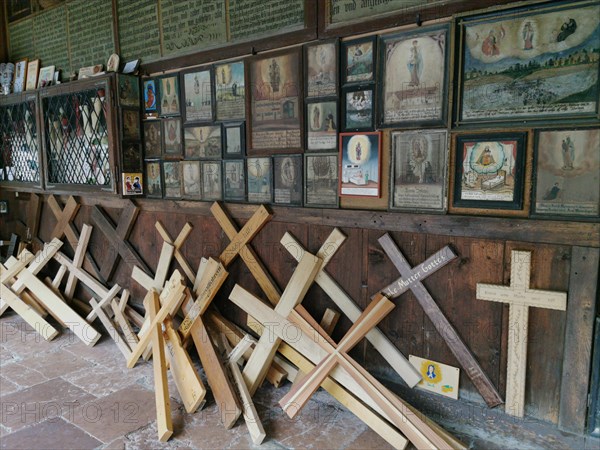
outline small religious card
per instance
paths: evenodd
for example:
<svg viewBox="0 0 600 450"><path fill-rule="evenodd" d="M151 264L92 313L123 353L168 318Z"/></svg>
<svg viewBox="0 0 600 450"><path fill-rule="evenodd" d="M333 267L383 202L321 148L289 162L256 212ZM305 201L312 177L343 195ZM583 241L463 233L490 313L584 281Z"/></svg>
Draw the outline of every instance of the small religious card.
<svg viewBox="0 0 600 450"><path fill-rule="evenodd" d="M216 97L216 120L222 121L225 120L243 120L245 117L245 73L243 60L215 65Z"/></svg>
<svg viewBox="0 0 600 450"><path fill-rule="evenodd" d="M306 83L306 97L319 97L334 96L337 94L338 82L338 49L337 40L328 41L305 45Z"/></svg>
<svg viewBox="0 0 600 450"><path fill-rule="evenodd" d="M227 160L223 161L223 174L224 178L223 189L223 199L226 201L246 201L246 189L245 164L244 160L240 159L241 160Z"/></svg>
<svg viewBox="0 0 600 450"><path fill-rule="evenodd" d="M227 158L234 157L238 158L244 155L245 151L245 128L243 122L236 122L232 123L223 123L223 135L224 148L223 157Z"/></svg>
<svg viewBox="0 0 600 450"><path fill-rule="evenodd" d="M163 164L164 198L177 199L181 198L181 184L180 167L179 162L173 161L164 161Z"/></svg>
<svg viewBox="0 0 600 450"><path fill-rule="evenodd" d="M353 83L362 83L375 81L375 69L376 41L376 36L370 36L370 37L349 41L342 42L341 58L342 78L342 84Z"/></svg>
<svg viewBox="0 0 600 450"><path fill-rule="evenodd" d="M302 206L302 155L286 155L284 156L273 156L274 184L274 204L280 204Z"/></svg>
<svg viewBox="0 0 600 450"><path fill-rule="evenodd" d="M354 87L342 90L342 105L343 109L342 118L343 120L342 129L346 131L368 131L373 130L375 125L374 120L374 91L373 87Z"/></svg>
<svg viewBox="0 0 600 450"><path fill-rule="evenodd" d="M162 186L161 169L161 165L160 161L156 160L157 161L146 161L146 191L147 197L158 198L162 198Z"/></svg>
<svg viewBox="0 0 600 450"><path fill-rule="evenodd" d="M146 117L156 117L158 113L158 93L156 85L156 79L151 78L143 80L143 91L144 109Z"/></svg>
<svg viewBox="0 0 600 450"><path fill-rule="evenodd" d="M306 103L306 115L307 121L306 125L307 133L307 151L330 151L335 150L337 146L338 120L338 104L337 100L331 100L329 101L314 101Z"/></svg>
<svg viewBox="0 0 600 450"><path fill-rule="evenodd" d="M341 133L339 137L339 144L340 176L339 190L340 196L353 196L374 197L379 198L381 194L381 170L380 159L381 136L380 132L370 132L368 133Z"/></svg>
<svg viewBox="0 0 600 450"><path fill-rule="evenodd" d="M182 153L181 128L181 118L169 118L161 120L163 127L162 132L164 143L163 150L164 148L164 156L168 158L174 158L181 157Z"/></svg>
<svg viewBox="0 0 600 450"><path fill-rule="evenodd" d="M160 96L159 108L160 116L163 117L176 116L180 115L179 84L179 79L178 75L169 75L158 78L159 84L159 98Z"/></svg>
<svg viewBox="0 0 600 450"><path fill-rule="evenodd" d="M417 369L423 378L416 386L416 388L424 390L448 397L457 400L459 392L459 381L460 369L430 360L421 358L413 355L409 355L409 362Z"/></svg>
<svg viewBox="0 0 600 450"><path fill-rule="evenodd" d="M137 142L122 142L122 166L123 170L130 172L137 172L143 170L142 164L143 156L142 147L142 143L135 141Z"/></svg>
<svg viewBox="0 0 600 450"><path fill-rule="evenodd" d="M161 157L162 153L162 139L161 122L158 120L143 121L144 136L145 152L145 158L157 157Z"/></svg>
<svg viewBox="0 0 600 450"><path fill-rule="evenodd" d="M339 203L338 190L338 154L306 154L304 163L305 175L305 192L304 205L309 206L316 207L337 208Z"/></svg>
<svg viewBox="0 0 600 450"><path fill-rule="evenodd" d="M202 187L202 200L214 201L222 199L222 176L221 161L201 161Z"/></svg>
<svg viewBox="0 0 600 450"><path fill-rule="evenodd" d="M123 172L122 175L122 196L130 196L143 195L143 174L140 172Z"/></svg>
<svg viewBox="0 0 600 450"><path fill-rule="evenodd" d="M192 71L183 72L183 90L184 112L184 119L186 123L210 122L213 118L213 98L212 77L210 69L200 70L195 69Z"/></svg>
<svg viewBox="0 0 600 450"><path fill-rule="evenodd" d="M139 81L137 77L118 74L118 92L120 105L125 107L138 108L139 110L140 102L140 94Z"/></svg>
<svg viewBox="0 0 600 450"><path fill-rule="evenodd" d="M199 161L181 161L181 170L183 182L182 185L182 192L183 198L200 200L201 196L201 189L202 185L200 171L200 165Z"/></svg>
<svg viewBox="0 0 600 450"><path fill-rule="evenodd" d="M186 126L184 130L185 159L214 159L221 158L222 151L221 124L214 126L194 126L190 127Z"/></svg>
<svg viewBox="0 0 600 450"><path fill-rule="evenodd" d="M253 158L247 158L247 179L248 185L247 190L249 202L258 203L270 203L272 200L272 178L271 157L255 157Z"/></svg>

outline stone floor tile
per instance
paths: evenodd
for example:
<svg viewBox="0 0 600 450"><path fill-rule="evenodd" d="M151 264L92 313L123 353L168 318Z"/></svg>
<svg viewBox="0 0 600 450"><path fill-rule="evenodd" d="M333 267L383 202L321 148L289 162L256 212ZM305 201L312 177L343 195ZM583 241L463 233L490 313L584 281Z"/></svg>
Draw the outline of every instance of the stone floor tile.
<svg viewBox="0 0 600 450"><path fill-rule="evenodd" d="M20 364L29 368L39 371L49 378L54 378L58 377L92 367L92 363L69 353L69 352L63 351L54 353L51 357L46 358L36 357L28 358L21 361Z"/></svg>
<svg viewBox="0 0 600 450"><path fill-rule="evenodd" d="M39 423L3 437L0 443L0 448L5 449L20 449L33 450L38 449L42 450L59 449L63 450L72 449L76 450L93 449L101 445L101 443L79 428L68 422L60 418L55 418Z"/></svg>
<svg viewBox="0 0 600 450"><path fill-rule="evenodd" d="M1 367L5 364L7 364L16 361L16 355L12 353L9 349L2 345L0 345L0 367Z"/></svg>
<svg viewBox="0 0 600 450"><path fill-rule="evenodd" d="M20 388L19 386L13 383L6 378L2 376L1 377L2 371L0 368L0 398L3 396L19 390Z"/></svg>
<svg viewBox="0 0 600 450"><path fill-rule="evenodd" d="M391 450L394 448L381 437L371 429L367 429L359 435L356 439L347 446L347 450Z"/></svg>
<svg viewBox="0 0 600 450"><path fill-rule="evenodd" d="M68 347L66 350L71 353L83 359L96 364L113 364L126 365L126 361L123 355L118 349L113 340L109 337L104 329L100 329L96 328L102 335L99 341L92 347L85 345L82 341L78 340Z"/></svg>
<svg viewBox="0 0 600 450"><path fill-rule="evenodd" d="M111 364L103 365L98 364L69 374L63 375L62 378L90 393L99 397L102 397L123 389L140 383L141 379L146 375L145 371L137 367L133 369L128 369L123 362L117 368Z"/></svg>
<svg viewBox="0 0 600 450"><path fill-rule="evenodd" d="M173 423L174 433L167 443L163 443L158 440L158 434L156 422L149 423L148 425L126 435L123 441L125 449L151 449L155 450L162 449L171 449L175 448L183 450L201 448L180 437L183 420L177 420L174 416Z"/></svg>
<svg viewBox="0 0 600 450"><path fill-rule="evenodd" d="M43 382L47 381L50 377L45 376L42 372L24 365L19 362L16 362L11 364L7 364L0 367L0 375L14 383L22 387L30 387Z"/></svg>

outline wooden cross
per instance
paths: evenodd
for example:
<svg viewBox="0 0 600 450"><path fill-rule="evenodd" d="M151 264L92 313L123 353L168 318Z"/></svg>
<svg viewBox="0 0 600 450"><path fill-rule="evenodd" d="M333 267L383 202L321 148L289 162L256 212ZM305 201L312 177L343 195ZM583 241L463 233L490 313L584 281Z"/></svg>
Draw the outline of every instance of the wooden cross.
<svg viewBox="0 0 600 450"><path fill-rule="evenodd" d="M115 228L110 219L97 205L92 208L91 218L106 237L111 245L111 251L107 252L103 260L100 265L102 278L107 281L109 281L117 265L119 255L127 264L131 265L135 264L148 274L152 273L143 260L128 241L129 236L139 212L139 208L132 202L128 201L126 205L122 210L117 226Z"/></svg>
<svg viewBox="0 0 600 450"><path fill-rule="evenodd" d="M21 240L25 242L32 242L35 250L41 249L43 245L42 241L37 237L38 235L41 217L42 200L40 195L31 192L27 209L27 223L23 223L22 221L17 221L21 229L20 234Z"/></svg>
<svg viewBox="0 0 600 450"><path fill-rule="evenodd" d="M195 280L195 275L189 264L180 250L192 230L192 226L190 223L186 223L174 241L164 226L160 221L156 221L155 226L163 240L174 247L174 254L175 258L190 281L194 286Z"/></svg>
<svg viewBox="0 0 600 450"><path fill-rule="evenodd" d="M476 299L509 304L509 324L506 399L505 409L508 414L518 417L523 417L524 413L527 360L528 326L528 316L530 307L544 308L565 311L567 299L567 293L530 289L531 252L512 250L511 255L511 271L510 286L501 286L477 283L476 292Z"/></svg>
<svg viewBox="0 0 600 450"><path fill-rule="evenodd" d="M396 298L408 290L412 291L424 311L431 321L486 402L489 407L494 407L502 403L502 399L496 388L481 367L469 349L460 337L422 283L423 279L438 270L456 257L453 251L447 246L437 252L422 263L412 268L387 232L379 240L380 244L392 262L401 274L400 278L383 289L382 293L392 299Z"/></svg>

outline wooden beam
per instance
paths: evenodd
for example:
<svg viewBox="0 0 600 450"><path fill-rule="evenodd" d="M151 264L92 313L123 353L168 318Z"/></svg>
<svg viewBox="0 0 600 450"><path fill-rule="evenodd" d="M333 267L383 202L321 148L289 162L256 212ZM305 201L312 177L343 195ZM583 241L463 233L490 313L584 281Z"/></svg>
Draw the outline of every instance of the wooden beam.
<svg viewBox="0 0 600 450"><path fill-rule="evenodd" d="M164 241L174 246L175 250L174 255L185 274L193 285L195 282L195 275L191 267L187 261L181 250L182 247L192 230L192 226L188 221L182 229L175 240L173 241L169 233L160 221L156 221L155 226Z"/></svg>
<svg viewBox="0 0 600 450"><path fill-rule="evenodd" d="M92 227L84 224L81 234L78 241L73 259L73 267L82 268L88 245L91 237ZM68 277L64 293L67 299L71 300L74 294L77 282L76 276L71 272Z"/></svg>
<svg viewBox="0 0 600 450"><path fill-rule="evenodd" d="M99 319L111 338L115 343L119 349L126 359L131 355L131 351L125 340L121 336L116 329L110 318L108 316L103 309L94 298L90 298L89 302L92 307L96 312ZM111 295L114 297L115 294L111 291Z"/></svg>
<svg viewBox="0 0 600 450"><path fill-rule="evenodd" d="M339 312L335 310L327 307L325 312L320 323L321 328L329 335L331 335L341 316Z"/></svg>
<svg viewBox="0 0 600 450"><path fill-rule="evenodd" d="M37 275L54 256L64 243L58 239L54 239L49 243L45 244L43 249L36 253L35 258L27 268L26 271L33 275ZM18 280L10 287L16 294L20 294L25 288L24 283ZM0 307L0 312L2 311Z"/></svg>
<svg viewBox="0 0 600 450"><path fill-rule="evenodd" d="M136 266L133 267L131 278L147 290L149 287L153 288L160 294L167 279L169 267L176 247L164 241L159 258L155 276L151 277L145 272Z"/></svg>

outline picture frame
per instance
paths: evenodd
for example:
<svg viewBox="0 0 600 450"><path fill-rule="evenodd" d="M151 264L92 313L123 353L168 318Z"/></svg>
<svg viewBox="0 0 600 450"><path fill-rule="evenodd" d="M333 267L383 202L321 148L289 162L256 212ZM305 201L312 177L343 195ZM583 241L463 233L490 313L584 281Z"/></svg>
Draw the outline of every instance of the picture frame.
<svg viewBox="0 0 600 450"><path fill-rule="evenodd" d="M163 198L163 189L161 164L160 160L145 161L146 187L146 198Z"/></svg>
<svg viewBox="0 0 600 450"><path fill-rule="evenodd" d="M531 206L533 217L575 220L597 220L600 216L600 191L591 187L600 185L600 156L597 151L600 146L600 132L597 128L565 128L546 130L536 130L534 138L533 183Z"/></svg>
<svg viewBox="0 0 600 450"><path fill-rule="evenodd" d="M417 212L445 212L447 205L446 190L447 178L448 133L446 129L396 131L390 132L391 148L391 168L389 206L390 210L395 210Z"/></svg>
<svg viewBox="0 0 600 450"><path fill-rule="evenodd" d="M49 66L41 67L39 74L37 88L42 88L50 86L54 82L55 66L53 65Z"/></svg>
<svg viewBox="0 0 600 450"><path fill-rule="evenodd" d="M244 120L246 116L245 64L243 60L239 60L226 63L214 65L215 83L215 119L219 121Z"/></svg>
<svg viewBox="0 0 600 450"><path fill-rule="evenodd" d="M158 106L159 117L172 117L181 115L179 80L179 77L176 73L159 77L157 79L159 91L159 97L160 101Z"/></svg>
<svg viewBox="0 0 600 450"><path fill-rule="evenodd" d="M242 202L246 201L246 183L245 160L241 159L223 160L223 199L226 201L233 201Z"/></svg>
<svg viewBox="0 0 600 450"><path fill-rule="evenodd" d="M27 78L27 74L28 60L27 58L20 60L15 63L15 71L13 81L13 92L18 93L25 91L25 83Z"/></svg>
<svg viewBox="0 0 600 450"><path fill-rule="evenodd" d="M320 99L312 99L305 102L306 111L305 115L306 119L306 152L313 152L332 151L337 149L337 136L339 128L338 102L334 99L330 100Z"/></svg>
<svg viewBox="0 0 600 450"><path fill-rule="evenodd" d="M357 83L362 84L376 81L376 70L377 40L376 36L370 36L368 37L341 42L341 48L340 52L341 60L341 81L342 85L353 84Z"/></svg>
<svg viewBox="0 0 600 450"><path fill-rule="evenodd" d="M140 109L140 87L138 78L134 76L119 74L118 73L117 78L118 91L120 106Z"/></svg>
<svg viewBox="0 0 600 450"><path fill-rule="evenodd" d="M223 158L238 158L245 155L245 122L233 122L231 123L223 123Z"/></svg>
<svg viewBox="0 0 600 450"><path fill-rule="evenodd" d="M181 73L181 77L183 89L183 111L184 121L186 124L195 123L193 124L201 123L212 122L214 118L214 78L211 66L205 68L188 70Z"/></svg>
<svg viewBox="0 0 600 450"><path fill-rule="evenodd" d="M176 158L178 159L182 157L183 151L181 132L181 119L178 117L173 117L169 118L161 119L162 125L163 151L163 156L166 158Z"/></svg>
<svg viewBox="0 0 600 450"><path fill-rule="evenodd" d="M373 131L375 127L375 93L373 85L364 86L360 85L342 89L342 130L346 132L351 131Z"/></svg>
<svg viewBox="0 0 600 450"><path fill-rule="evenodd" d="M252 57L248 59L246 79L252 87L248 101L249 119L247 125L247 151L248 155L259 155L278 153L298 153L303 151L303 88L301 64L302 60L301 47L286 49Z"/></svg>
<svg viewBox="0 0 600 450"><path fill-rule="evenodd" d="M122 172L122 196L125 197L136 196L140 196L144 195L143 182L143 172Z"/></svg>
<svg viewBox="0 0 600 450"><path fill-rule="evenodd" d="M378 127L444 126L447 122L449 62L449 23L380 36L378 45L379 49L378 120Z"/></svg>
<svg viewBox="0 0 600 450"><path fill-rule="evenodd" d="M222 152L222 132L221 125L207 125L203 126L188 126L184 127L184 155L186 159L214 159L221 158Z"/></svg>
<svg viewBox="0 0 600 450"><path fill-rule="evenodd" d="M140 117L140 113L138 109L121 108L121 120L122 126L121 130L122 140L141 140L141 132L140 125L141 121Z"/></svg>
<svg viewBox="0 0 600 450"><path fill-rule="evenodd" d="M38 84L38 79L40 68L40 59L36 59L28 62L27 65L27 69L26 84L25 91L35 90Z"/></svg>
<svg viewBox="0 0 600 450"><path fill-rule="evenodd" d="M181 186L182 198L186 199L199 200L202 198L202 179L199 161L180 161L181 177Z"/></svg>
<svg viewBox="0 0 600 450"><path fill-rule="evenodd" d="M180 166L178 161L162 161L164 190L163 198L168 199L181 199L182 195L181 190L181 175Z"/></svg>
<svg viewBox="0 0 600 450"><path fill-rule="evenodd" d="M338 171L339 167L337 153L309 154L304 154L304 187L304 207L331 208L339 208L339 203L338 189L339 183Z"/></svg>
<svg viewBox="0 0 600 450"><path fill-rule="evenodd" d="M122 142L121 161L122 167L124 171L131 172L141 172L143 169L143 157L142 144L138 141L134 142Z"/></svg>
<svg viewBox="0 0 600 450"><path fill-rule="evenodd" d="M249 203L270 203L272 200L272 172L271 157L248 157L246 160L247 198Z"/></svg>
<svg viewBox="0 0 600 450"><path fill-rule="evenodd" d="M222 199L223 195L223 189L222 170L221 161L201 161L202 187L202 200L211 201L217 201Z"/></svg>
<svg viewBox="0 0 600 450"><path fill-rule="evenodd" d="M332 40L320 41L304 45L305 94L306 98L315 98L337 96L339 84L338 55L338 48L339 44L337 39L330 39Z"/></svg>
<svg viewBox="0 0 600 450"><path fill-rule="evenodd" d="M450 169L452 174L450 194L449 209L451 213L507 215L527 215L524 195L526 182L527 140L527 132L516 131L512 132L494 132L475 134L467 133L454 135L451 152L452 157Z"/></svg>
<svg viewBox="0 0 600 450"><path fill-rule="evenodd" d="M8 214L9 212L8 201L2 200L0 202L0 214Z"/></svg>
<svg viewBox="0 0 600 450"><path fill-rule="evenodd" d="M144 143L145 151L145 158L161 157L163 153L162 125L160 120L147 120L143 122Z"/></svg>
<svg viewBox="0 0 600 450"><path fill-rule="evenodd" d="M339 138L339 197L372 197L377 198L381 197L382 174L381 169L381 132L360 132L356 133L340 133Z"/></svg>
<svg viewBox="0 0 600 450"><path fill-rule="evenodd" d="M486 14L458 16L456 26L458 38L456 54L460 63L456 65L455 84L456 88L454 117L456 124L511 124L516 122L543 123L554 120L565 119L588 121L600 118L598 91L600 87L600 59L591 56L590 50L596 54L600 48L600 35L597 21L591 21L587 18L600 16L600 5L593 1L576 2L556 2L548 4L530 5L519 8L502 8Z"/></svg>
<svg viewBox="0 0 600 450"><path fill-rule="evenodd" d="M149 78L143 80L143 95L145 118L154 117L158 117L158 106L160 102L159 99L160 99L158 89L157 90L156 78Z"/></svg>
<svg viewBox="0 0 600 450"><path fill-rule="evenodd" d="M303 172L302 167L303 159L302 155L275 155L273 158L273 203L276 204L292 206L302 206L303 196Z"/></svg>

